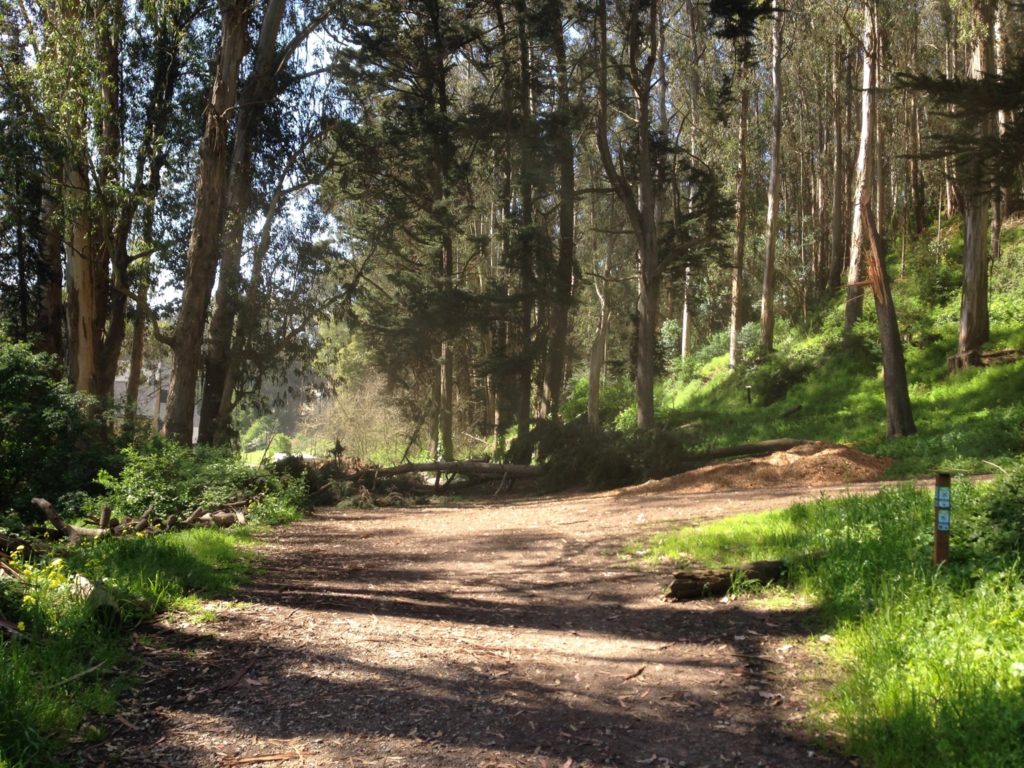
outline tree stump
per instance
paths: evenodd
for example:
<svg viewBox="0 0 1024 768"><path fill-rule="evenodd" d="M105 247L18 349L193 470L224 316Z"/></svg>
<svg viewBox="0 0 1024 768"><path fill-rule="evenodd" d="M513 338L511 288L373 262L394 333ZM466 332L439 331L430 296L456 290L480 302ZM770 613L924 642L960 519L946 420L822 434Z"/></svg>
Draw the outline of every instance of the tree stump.
<svg viewBox="0 0 1024 768"><path fill-rule="evenodd" d="M756 582L765 585L783 580L786 573L786 564L778 559L752 562L730 568L714 569L695 569L675 573L666 597L675 600L689 600L723 596L729 591L736 580Z"/></svg>

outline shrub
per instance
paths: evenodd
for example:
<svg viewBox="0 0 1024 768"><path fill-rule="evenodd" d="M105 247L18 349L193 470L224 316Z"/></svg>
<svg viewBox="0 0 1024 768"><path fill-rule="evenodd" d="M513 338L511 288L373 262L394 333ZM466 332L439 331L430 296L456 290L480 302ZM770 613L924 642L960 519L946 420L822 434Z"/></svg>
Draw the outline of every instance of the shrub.
<svg viewBox="0 0 1024 768"><path fill-rule="evenodd" d="M9 519L16 522L35 518L35 514L28 502L33 495L53 498L87 487L99 468L116 466L117 456L113 448L106 422L87 413L98 405L90 398L72 391L68 384L53 378L59 364L52 356L33 352L25 343L14 343L0 338L0 516L14 514Z"/></svg>
<svg viewBox="0 0 1024 768"><path fill-rule="evenodd" d="M584 420L579 419L564 425L551 422L540 422L529 437L536 442L538 459L547 467L549 481L553 486L563 488L583 485L592 488L609 488L630 484L638 479L638 469L633 459L627 442L619 432L593 431Z"/></svg>
<svg viewBox="0 0 1024 768"><path fill-rule="evenodd" d="M282 433L276 434L271 442L269 452L273 454L282 453L287 454L291 454L292 450L292 443L289 437Z"/></svg>
<svg viewBox="0 0 1024 768"><path fill-rule="evenodd" d="M106 494L91 502L94 508L108 504L118 513L137 516L150 506L158 516L189 511L199 506L214 507L245 498L252 498L250 513L255 522L277 523L298 518L306 507L306 487L303 479L275 475L266 470L244 464L231 450L198 446L192 448L157 438L142 446L123 449L124 469L117 475L101 471L98 481L106 490Z"/></svg>

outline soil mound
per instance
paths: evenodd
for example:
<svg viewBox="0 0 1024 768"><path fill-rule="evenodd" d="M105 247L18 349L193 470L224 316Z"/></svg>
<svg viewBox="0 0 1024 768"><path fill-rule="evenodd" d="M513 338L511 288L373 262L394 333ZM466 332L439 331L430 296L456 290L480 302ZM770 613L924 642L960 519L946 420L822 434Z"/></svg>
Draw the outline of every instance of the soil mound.
<svg viewBox="0 0 1024 768"><path fill-rule="evenodd" d="M764 457L741 459L688 471L674 476L648 482L639 487L645 492L683 490L699 493L795 486L826 486L880 480L893 461L891 458L873 456L849 447L819 442L809 442L785 451L776 452Z"/></svg>

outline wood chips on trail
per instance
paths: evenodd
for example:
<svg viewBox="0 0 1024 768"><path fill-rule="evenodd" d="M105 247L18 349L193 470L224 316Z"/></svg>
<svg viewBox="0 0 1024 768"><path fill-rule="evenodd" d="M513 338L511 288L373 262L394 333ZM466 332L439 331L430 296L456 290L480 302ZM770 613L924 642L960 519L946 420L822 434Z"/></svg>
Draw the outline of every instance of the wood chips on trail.
<svg viewBox="0 0 1024 768"><path fill-rule="evenodd" d="M850 763L821 747L804 715L809 692L820 686L804 640L815 615L809 606L752 600L667 603L660 598L671 571L642 569L616 554L624 543L667 528L820 496L821 490L740 491L706 495L649 489L411 509L319 510L307 520L268 533L260 546L261 567L239 602L211 605L219 619L209 624L170 618L137 637L140 684L121 700L119 713L88 723L96 742L79 741L65 764L79 766L170 768L249 766L366 766L594 768L605 766L784 768L836 767Z"/></svg>
<svg viewBox="0 0 1024 768"><path fill-rule="evenodd" d="M893 462L891 458L874 456L850 447L818 442L808 442L786 451L779 451L764 457L737 460L700 468L637 486L635 490L641 492L684 490L695 493L706 493L731 490L770 489L781 487L821 487L881 480Z"/></svg>

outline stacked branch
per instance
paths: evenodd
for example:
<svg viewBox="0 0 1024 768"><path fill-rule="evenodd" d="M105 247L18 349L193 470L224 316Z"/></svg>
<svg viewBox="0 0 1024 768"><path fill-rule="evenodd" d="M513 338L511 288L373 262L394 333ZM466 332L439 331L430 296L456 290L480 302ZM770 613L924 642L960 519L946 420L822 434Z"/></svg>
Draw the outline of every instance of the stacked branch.
<svg viewBox="0 0 1024 768"><path fill-rule="evenodd" d="M152 505L139 517L119 519L111 516L109 508L104 509L100 516L99 525L95 527L73 525L65 521L50 502L42 498L33 498L32 503L41 510L58 535L73 544L85 539L93 539L152 531L200 527L214 527L225 528L246 522L245 509L251 501L247 499L229 503L213 510L198 507L182 520L174 513L161 518L154 514Z"/></svg>

